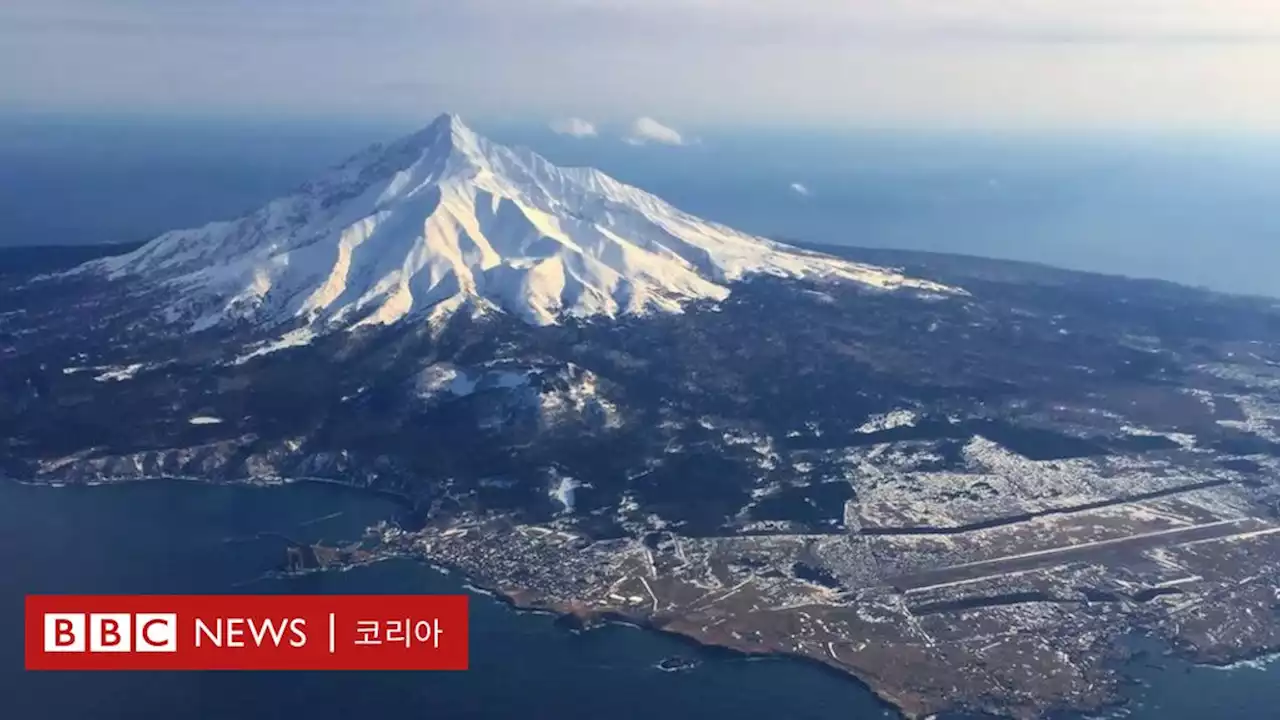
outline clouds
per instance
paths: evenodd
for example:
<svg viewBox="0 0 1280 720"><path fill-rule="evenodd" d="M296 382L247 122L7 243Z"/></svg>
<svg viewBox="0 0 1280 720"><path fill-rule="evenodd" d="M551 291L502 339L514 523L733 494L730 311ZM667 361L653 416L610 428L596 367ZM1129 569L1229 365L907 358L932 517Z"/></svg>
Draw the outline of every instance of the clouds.
<svg viewBox="0 0 1280 720"><path fill-rule="evenodd" d="M581 138L595 137L599 135L595 124L583 119L575 117L570 118L556 119L551 121L549 126L552 131L558 134Z"/></svg>
<svg viewBox="0 0 1280 720"><path fill-rule="evenodd" d="M812 194L811 190L804 184L799 182L794 182L790 184L789 188L793 194L806 198L811 196Z"/></svg>
<svg viewBox="0 0 1280 720"><path fill-rule="evenodd" d="M1273 0L898 0L887 2L740 0L351 0L6 0L0 3L0 99L10 105L36 109L396 118L416 122L448 109L482 121L587 117L596 128L623 127L638 117L661 118L662 127L717 126L1136 129L1280 129L1280 86L1272 76L1280 63L1280 3ZM651 145L673 136L627 132ZM564 125L575 136L586 128Z"/></svg>
<svg viewBox="0 0 1280 720"><path fill-rule="evenodd" d="M628 132L624 139L628 144L635 145L658 144L676 146L686 145L687 141L680 132L650 117L645 116L636 119L631 124Z"/></svg>
<svg viewBox="0 0 1280 720"><path fill-rule="evenodd" d="M654 145L681 146L690 144L681 132L648 116L642 116L629 123L626 130L620 139L627 144L635 146ZM549 128L557 134L578 138L597 138L601 132L595 123L578 117L556 118L549 123Z"/></svg>
<svg viewBox="0 0 1280 720"><path fill-rule="evenodd" d="M714 28L728 35L748 33L777 38L797 30L807 39L826 37L838 40L965 39L983 41L997 39L1037 41L1045 38L1132 42L1186 39L1237 41L1275 41L1280 38L1280 6L1270 0L1028 0L970 0L949 3L936 0L894 0L890 2L851 2L847 0L732 0L544 0L540 3L550 14L575 15L581 22L620 23L630 32L658 27L674 35ZM514 0L472 0L472 4L509 7Z"/></svg>

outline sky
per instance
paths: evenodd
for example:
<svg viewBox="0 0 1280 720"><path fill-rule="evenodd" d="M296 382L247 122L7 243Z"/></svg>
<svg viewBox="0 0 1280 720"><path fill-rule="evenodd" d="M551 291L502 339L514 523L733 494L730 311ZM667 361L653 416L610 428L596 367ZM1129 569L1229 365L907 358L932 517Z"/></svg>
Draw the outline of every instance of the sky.
<svg viewBox="0 0 1280 720"><path fill-rule="evenodd" d="M450 110L480 120L538 120L587 138L612 125L637 142L684 142L689 127L895 127L954 129L1196 130L1269 133L1280 127L1280 1L1264 0L6 0L0 4L0 109L43 112L415 119Z"/></svg>

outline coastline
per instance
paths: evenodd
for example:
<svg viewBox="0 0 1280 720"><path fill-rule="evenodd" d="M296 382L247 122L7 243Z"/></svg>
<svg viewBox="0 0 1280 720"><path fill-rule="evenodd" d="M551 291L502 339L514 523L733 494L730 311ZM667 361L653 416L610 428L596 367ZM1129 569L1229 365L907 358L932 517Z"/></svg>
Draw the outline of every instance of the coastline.
<svg viewBox="0 0 1280 720"><path fill-rule="evenodd" d="M505 589L459 566L454 566L423 554L391 550L371 552L358 558L287 572L300 574L345 569L396 558L414 560L444 574L458 574L466 591L494 599L516 612L552 616L572 629L585 630L604 625L621 625L677 639L693 648L745 658L797 660L839 675L842 680L853 682L870 693L882 707L910 720L934 716L938 711L959 710L963 708L941 707L929 696L911 697L878 684L851 667L834 660L789 651L783 648L761 650L743 643L725 642L725 638L704 633L682 622L683 617L629 613L613 609L601 611L572 603L546 603L534 592ZM231 481L179 476L153 476L71 481L0 479L20 485L56 489L78 486L89 487L164 480L206 485L265 487L312 484L332 487L393 501L397 507L412 508L412 503L406 496L326 478L247 478ZM1235 656L1189 651L1152 638L1161 645L1163 655L1195 666L1224 671L1265 667L1280 660L1280 649L1265 649L1258 653ZM1106 706L1086 709L1046 706L1037 709L1036 717L1062 712L1106 712L1124 707L1128 700L1118 693ZM326 546L306 545L313 548L335 549ZM1127 680L1132 676L1120 670L1121 675Z"/></svg>
<svg viewBox="0 0 1280 720"><path fill-rule="evenodd" d="M1280 664L1280 648L1269 649L1258 655L1234 660L1221 661L1207 660L1198 660L1193 656L1184 655L1174 650L1172 656L1198 667L1218 671L1228 672L1242 670L1264 670L1273 665Z"/></svg>
<svg viewBox="0 0 1280 720"><path fill-rule="evenodd" d="M842 680L854 682L873 696L881 706L908 720L930 717L932 713L912 714L890 696L847 669L806 656L779 651L760 651L709 641L693 633L679 630L644 617L630 615L616 611L596 612L574 607L554 607L522 600L517 593L509 593L490 585L477 583L477 579L456 568L420 556L404 555L399 557L415 560L434 569L450 573L458 572L466 579L462 585L468 591L494 600L516 613L554 617L558 622L575 631L587 631L606 625L628 627L674 639L694 650L748 660L755 659L797 661L839 676Z"/></svg>
<svg viewBox="0 0 1280 720"><path fill-rule="evenodd" d="M939 717L939 713L964 712L962 707L939 708L916 698L905 698L873 683L853 668L815 657L779 649L762 651L742 645L729 644L679 626L678 618L656 618L613 610L600 612L573 605L547 605L518 591L508 592L459 568L422 555L406 553L379 557L369 562L405 558L447 575L459 575L462 579L462 586L467 592L494 600L514 613L550 617L571 632L586 632L606 625L632 628L672 639L697 652L745 660L767 660L797 662L856 685L873 697L879 706L906 720L925 720ZM1152 638L1161 648L1163 657L1183 662L1193 667L1225 672L1252 669L1262 670L1280 661L1280 649L1221 663L1204 655L1198 656L1172 648L1168 643ZM1112 717L1111 713L1124 710L1134 699L1117 693L1106 705L1086 710L1050 705L1043 706L1034 717ZM1126 684L1136 682L1135 676L1124 671L1124 665L1138 658L1141 653L1131 653L1118 664L1118 672ZM343 569L332 567L312 570L318 572ZM983 716L1021 718L1016 715Z"/></svg>
<svg viewBox="0 0 1280 720"><path fill-rule="evenodd" d="M115 476L91 480L65 480L41 479L27 480L0 475L0 482L8 482L31 487L67 488L80 486L89 487L155 482L181 482L205 485L216 485L263 487L312 484L339 488L392 501L405 510L414 510L414 501L409 496L389 490L367 487L329 478L315 477L250 477L226 479L211 479L206 477L177 475L161 475Z"/></svg>

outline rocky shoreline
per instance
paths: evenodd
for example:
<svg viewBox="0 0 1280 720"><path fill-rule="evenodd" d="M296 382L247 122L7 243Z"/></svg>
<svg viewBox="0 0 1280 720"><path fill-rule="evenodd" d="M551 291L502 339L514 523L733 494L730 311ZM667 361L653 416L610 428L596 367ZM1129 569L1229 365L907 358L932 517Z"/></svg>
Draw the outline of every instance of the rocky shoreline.
<svg viewBox="0 0 1280 720"><path fill-rule="evenodd" d="M587 631L606 624L620 624L678 639L695 648L723 652L740 657L769 657L801 662L834 673L865 688L886 708L892 710L906 720L920 720L936 716L941 712L961 710L947 705L944 698L903 694L890 687L877 684L849 666L780 648L771 650L729 640L724 635L710 635L681 622L680 618L657 618L616 609L602 610L575 603L546 603L536 596L520 590L505 590L494 584L476 584L480 579L467 576L467 591L494 599L516 612L550 615L576 629ZM1276 656L1279 648L1231 658L1218 655L1198 655L1184 650L1168 649L1165 656L1192 664L1227 669L1262 658ZM1031 715L1019 713L1008 717L1027 718L1057 716L1061 713L1085 714L1123 708L1129 702L1118 693L1094 707L1086 708L1047 704ZM411 554L397 555L428 564L438 570L450 573L466 571L455 566L442 564L431 558ZM1118 668L1137 656L1130 654L1114 663ZM1119 670L1121 679L1128 679Z"/></svg>
<svg viewBox="0 0 1280 720"><path fill-rule="evenodd" d="M455 556L447 552L432 552L431 540L457 536L460 525L434 526L409 533L389 523L371 529L364 541L346 546L300 545L291 548L284 567L288 573L330 571L397 557L413 559L447 572L458 572L466 578L469 590L492 596L517 611L547 613L585 629L607 623L621 623L685 640L699 647L720 650L744 656L775 656L809 662L862 684L888 707L912 720L951 710L976 709L987 712L993 707L969 708L963 699L971 694L959 686L955 695L915 691L880 678L876 667L842 662L832 653L812 652L813 648L769 644L742 632L751 622L737 622L733 627L707 626L699 614L665 610L659 613L633 603L613 604L590 600L555 597L544 588L522 587L477 570L473 555ZM1007 708L1009 718L1035 718L1061 712L1096 712L1124 704L1119 692L1124 673L1109 670L1104 691L1091 695L1088 703L1066 703L1050 698ZM1199 648L1181 644L1167 649L1167 656L1191 663L1223 667L1273 655L1280 646L1261 646L1237 653L1223 647ZM244 478L233 484L265 486L300 483L319 483L395 499L404 507L412 507L407 497L324 478L265 478ZM165 477L157 478L103 478L87 482L73 479L69 483L46 478L22 484L59 487L69 484L93 485L162 480L211 484L232 484L195 477ZM501 543L501 537L512 538L512 527L501 523L490 528L495 531L490 542ZM897 665L893 646L886 646L882 657L886 665ZM613 548L620 557L635 556L635 548ZM640 584L646 588L662 587L656 580ZM1117 667L1127 657L1116 656L1110 664Z"/></svg>
<svg viewBox="0 0 1280 720"><path fill-rule="evenodd" d="M697 646L753 657L783 657L813 664L857 682L903 717L913 720L949 711L975 711L990 713L997 708L991 704L968 703L974 692L960 685L948 693L916 690L883 678L877 665L845 663L832 653L814 652L813 646L789 646L782 643L772 644L751 635L750 613L735 616L724 626L707 626L696 612L686 613L674 609L655 612L632 603L611 604L580 598L552 597L545 590L511 584L477 571L475 565L445 553L435 554L421 544L423 533L445 535L458 530L457 526L411 534L383 530L381 549L354 560L358 562L375 561L380 556L410 558L449 572L458 572L467 578L468 588L495 598L516 611L549 614L584 629L607 623L620 623L680 638ZM1098 712L1123 705L1121 690L1125 677L1121 666L1133 656L1118 651L1105 658L1098 657L1100 680L1090 694L1067 698L1051 695L1037 697L1033 688L1024 689L1021 702L1000 707L1001 714L1018 720L1043 717L1065 712ZM1240 661L1267 654L1266 650L1228 655L1169 649L1167 655L1195 663L1213 662L1227 658ZM912 665L896 657L895 648L889 644L879 656L885 667L903 666L928 671L928 665ZM828 650L848 638L826 642ZM658 587L656 582L643 587Z"/></svg>

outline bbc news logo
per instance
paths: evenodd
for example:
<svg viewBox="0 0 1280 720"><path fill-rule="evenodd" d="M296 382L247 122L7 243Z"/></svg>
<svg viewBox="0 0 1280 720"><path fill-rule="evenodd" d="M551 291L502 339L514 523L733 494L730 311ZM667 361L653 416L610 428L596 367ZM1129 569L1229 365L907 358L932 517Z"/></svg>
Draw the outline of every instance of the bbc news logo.
<svg viewBox="0 0 1280 720"><path fill-rule="evenodd" d="M177 652L176 636L177 615L173 613L91 613L87 614L47 613L44 617L44 652L49 653L72 652Z"/></svg>
<svg viewBox="0 0 1280 720"><path fill-rule="evenodd" d="M25 613L26 629L25 659L28 670L465 670L468 666L468 600L466 596L262 596L27 596Z"/></svg>

